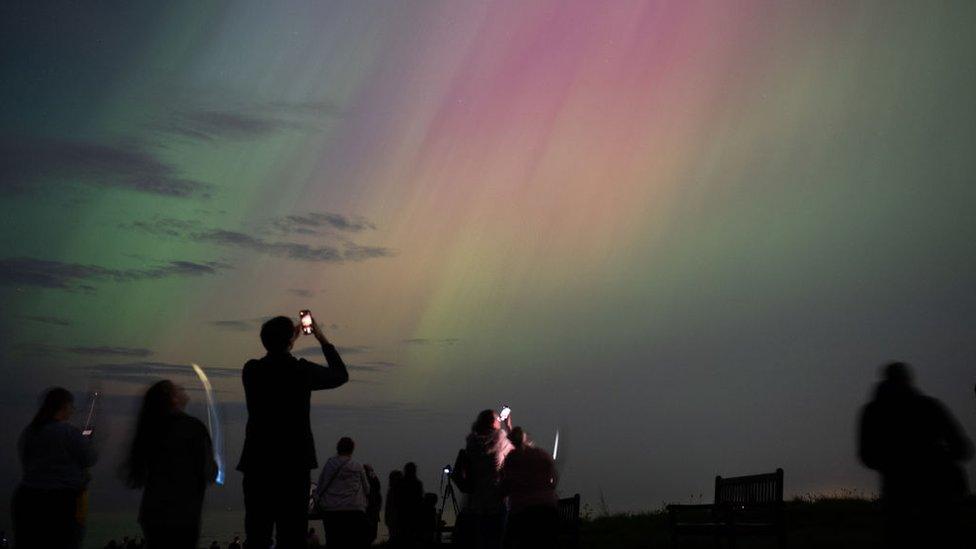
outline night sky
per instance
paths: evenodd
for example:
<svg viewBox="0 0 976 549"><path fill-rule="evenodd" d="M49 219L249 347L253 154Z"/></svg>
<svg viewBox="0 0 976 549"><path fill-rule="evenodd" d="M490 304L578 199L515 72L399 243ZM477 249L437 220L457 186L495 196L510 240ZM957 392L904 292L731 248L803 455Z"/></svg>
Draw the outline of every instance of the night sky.
<svg viewBox="0 0 976 549"><path fill-rule="evenodd" d="M263 352L256 334L263 318L310 308L352 368L353 383L313 396L313 423L321 462L347 433L358 441L357 457L386 473L409 459L417 461L429 489L436 489L438 468L453 458L478 410L506 403L542 447L561 429L562 491L595 504L602 495L612 512L711 498L712 477L785 469L787 494L877 490L875 476L856 462L855 422L883 363L896 358L914 364L920 388L945 402L971 435L975 435L976 207L976 2L487 2L4 2L0 10L0 386L0 506L5 508L19 475L13 444L45 387L57 384L76 390L103 389L102 460L94 471L92 510L131 510L139 495L124 490L115 471L140 390L166 376L192 388L190 412L203 416L203 396L188 364L196 361L210 372L221 405L228 463L236 463L244 430L240 366ZM240 475L231 472L227 486L209 491L210 507L240 509ZM301 356L317 356L308 337L296 346Z"/></svg>

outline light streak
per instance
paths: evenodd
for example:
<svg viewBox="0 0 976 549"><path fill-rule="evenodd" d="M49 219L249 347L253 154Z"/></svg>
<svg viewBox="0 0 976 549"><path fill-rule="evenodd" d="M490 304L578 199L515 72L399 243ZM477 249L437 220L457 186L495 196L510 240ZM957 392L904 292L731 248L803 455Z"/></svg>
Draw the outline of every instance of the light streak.
<svg viewBox="0 0 976 549"><path fill-rule="evenodd" d="M557 456L558 451L559 439L559 430L557 429L556 431L552 454L553 460L555 460Z"/></svg>
<svg viewBox="0 0 976 549"><path fill-rule="evenodd" d="M223 485L225 476L222 454L222 439L219 419L214 397L212 387L207 376L201 367L194 363L191 365L203 385L207 403L208 417L208 426L210 431L214 453L214 458L218 468L216 480L216 485Z"/></svg>

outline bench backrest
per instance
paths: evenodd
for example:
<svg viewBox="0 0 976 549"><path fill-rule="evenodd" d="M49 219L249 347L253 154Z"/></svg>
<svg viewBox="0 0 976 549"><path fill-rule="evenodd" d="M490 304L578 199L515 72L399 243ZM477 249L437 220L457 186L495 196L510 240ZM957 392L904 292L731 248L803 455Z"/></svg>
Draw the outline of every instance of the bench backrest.
<svg viewBox="0 0 976 549"><path fill-rule="evenodd" d="M577 492L573 497L559 499L557 509L559 522L565 524L574 524L578 523L580 516L580 496Z"/></svg>
<svg viewBox="0 0 976 549"><path fill-rule="evenodd" d="M783 503L783 469L779 468L773 473L725 478L717 476L715 480L715 504L747 505Z"/></svg>

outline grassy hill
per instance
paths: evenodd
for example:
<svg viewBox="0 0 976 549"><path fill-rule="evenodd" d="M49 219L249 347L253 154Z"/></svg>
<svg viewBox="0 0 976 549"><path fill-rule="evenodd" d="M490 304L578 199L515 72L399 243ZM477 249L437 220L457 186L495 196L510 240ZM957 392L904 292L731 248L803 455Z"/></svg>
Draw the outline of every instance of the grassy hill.
<svg viewBox="0 0 976 549"><path fill-rule="evenodd" d="M846 548L879 548L882 524L879 503L864 499L833 499L826 498L813 501L797 500L785 504L788 527L788 545L790 549L823 548L841 549ZM586 519L582 524L581 549L671 548L667 512L659 511L650 513L613 515ZM741 549L760 549L777 547L773 538L741 539L736 546ZM713 548L714 544L710 538L682 538L681 548ZM976 506L969 505L966 510L966 525L972 540L976 534Z"/></svg>

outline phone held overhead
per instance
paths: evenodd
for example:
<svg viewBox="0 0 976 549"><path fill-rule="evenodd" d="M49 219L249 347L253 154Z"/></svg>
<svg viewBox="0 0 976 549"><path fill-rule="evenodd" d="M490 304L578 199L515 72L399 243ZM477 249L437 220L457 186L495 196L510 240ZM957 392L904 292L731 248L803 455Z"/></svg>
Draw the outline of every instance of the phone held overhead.
<svg viewBox="0 0 976 549"><path fill-rule="evenodd" d="M299 314L300 314L300 320L302 333L305 335L310 335L313 331L313 319L309 310L301 310Z"/></svg>

